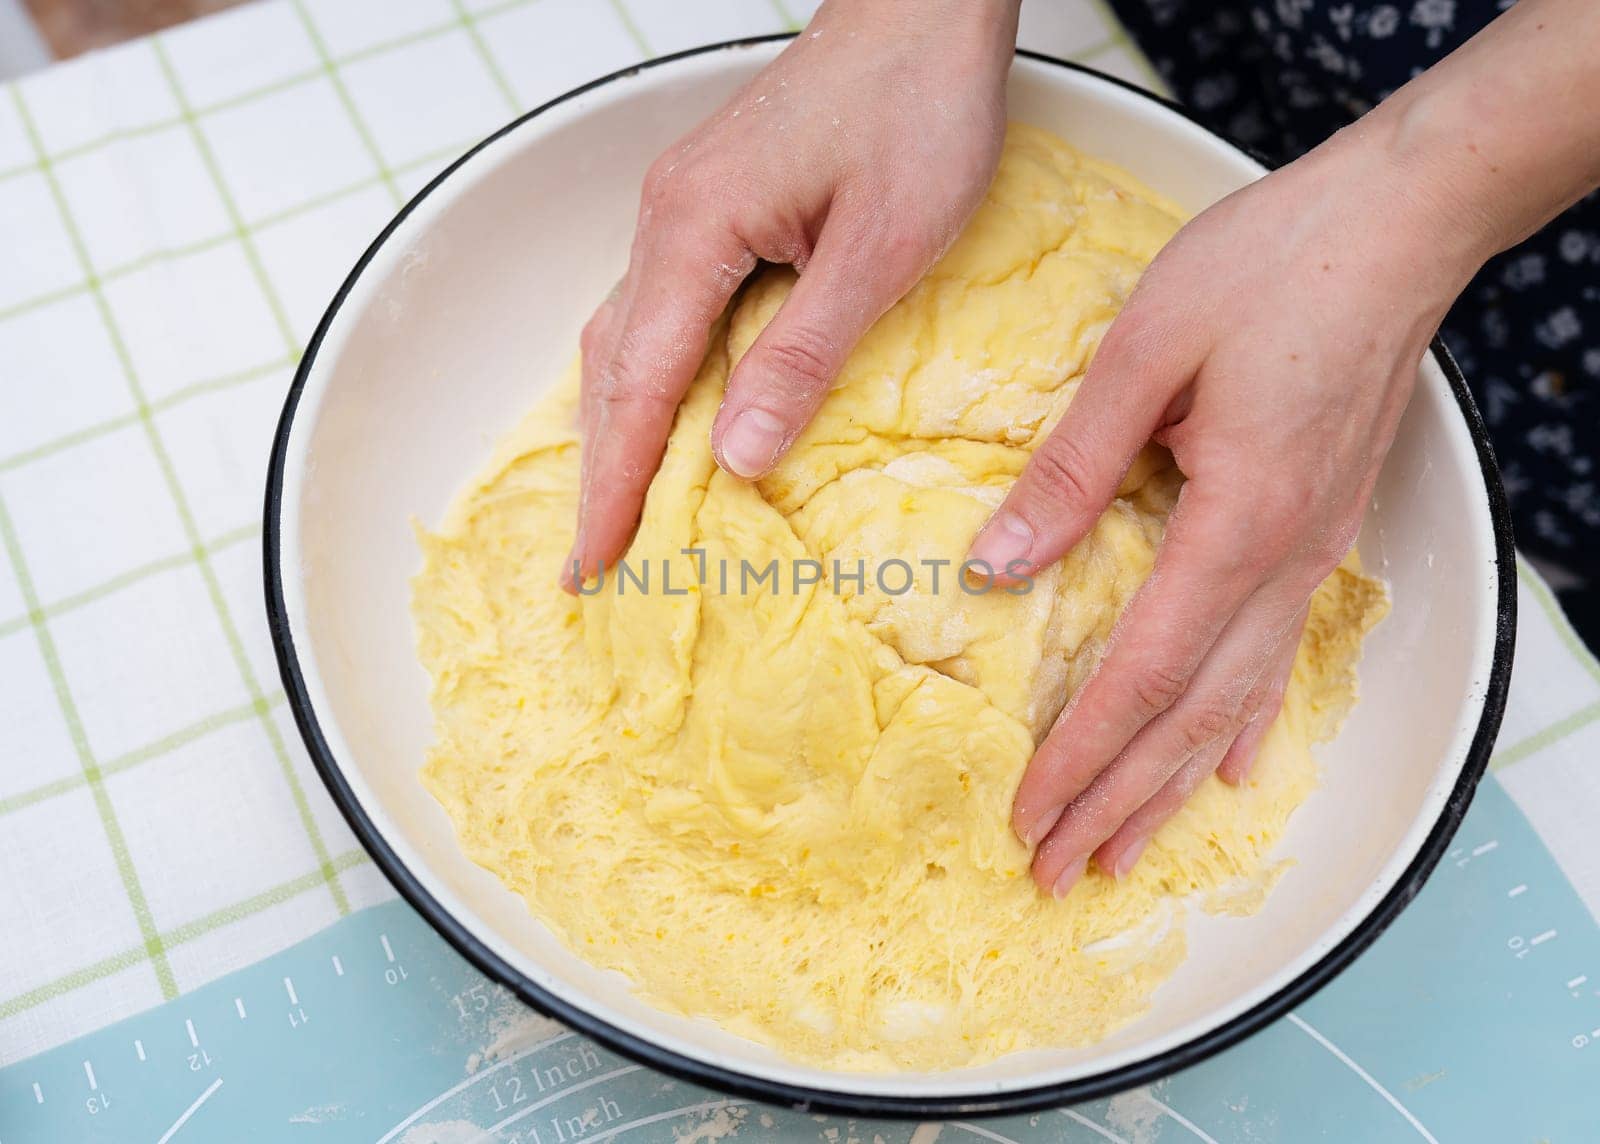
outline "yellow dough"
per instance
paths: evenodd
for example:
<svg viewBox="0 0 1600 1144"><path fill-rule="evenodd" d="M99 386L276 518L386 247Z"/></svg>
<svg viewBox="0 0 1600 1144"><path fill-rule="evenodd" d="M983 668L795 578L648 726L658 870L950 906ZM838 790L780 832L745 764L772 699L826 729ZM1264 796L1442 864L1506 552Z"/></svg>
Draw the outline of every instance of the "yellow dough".
<svg viewBox="0 0 1600 1144"><path fill-rule="evenodd" d="M677 420L627 560L636 574L574 599L555 587L575 518L579 457L575 381L570 377L508 437L436 535L422 535L426 566L413 585L420 656L433 677L437 740L422 777L456 824L461 844L589 962L623 971L655 1005L712 1020L806 1062L852 1070L955 1068L1028 1047L1088 1043L1136 1016L1185 954L1177 901L1193 892L1203 908L1245 912L1259 903L1279 870L1269 850L1316 780L1308 744L1332 734L1354 697L1360 638L1387 608L1382 588L1348 561L1317 592L1286 705L1247 784L1237 790L1210 778L1120 885L1092 870L1061 903L1039 893L1028 877L1029 855L1008 826L1013 793L1035 744L1097 660L1119 611L1147 574L1182 479L1163 451L1148 449L1091 535L1024 594L965 592L953 579L970 540L1069 401L1100 338L1146 265L1180 225L1181 213L1126 176L1035 128L1012 126L996 180L959 242L861 342L814 423L771 477L750 486L716 468L707 438L728 372L785 298L793 276L771 269L752 282L719 329ZM873 571L894 557L909 564L917 584L903 595L898 567L881 590ZM757 574L777 559L779 578L740 585L743 560ZM826 569L821 583L794 585L808 559Z"/></svg>

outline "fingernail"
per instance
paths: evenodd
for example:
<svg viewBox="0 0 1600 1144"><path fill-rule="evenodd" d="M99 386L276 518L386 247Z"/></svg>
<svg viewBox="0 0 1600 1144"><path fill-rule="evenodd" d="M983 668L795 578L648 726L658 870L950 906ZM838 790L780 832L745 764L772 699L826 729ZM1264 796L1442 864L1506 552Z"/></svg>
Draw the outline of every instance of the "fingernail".
<svg viewBox="0 0 1600 1144"><path fill-rule="evenodd" d="M562 590L570 594L576 594L580 576L580 560L578 551L575 547L568 555L561 566L558 582Z"/></svg>
<svg viewBox="0 0 1600 1144"><path fill-rule="evenodd" d="M1065 807L1056 807L1039 817L1021 838L1025 845L1030 849L1034 849L1057 823L1064 812Z"/></svg>
<svg viewBox="0 0 1600 1144"><path fill-rule="evenodd" d="M1231 746L1218 772L1224 780L1234 785L1241 785L1247 780L1258 756L1266 731L1270 726L1270 722L1262 726L1262 716L1258 713L1246 726Z"/></svg>
<svg viewBox="0 0 1600 1144"><path fill-rule="evenodd" d="M1114 877L1120 881L1125 878L1133 869L1147 846L1148 839L1141 839L1125 849L1115 862Z"/></svg>
<svg viewBox="0 0 1600 1144"><path fill-rule="evenodd" d="M1074 863L1062 872L1055 883L1052 892L1055 899L1060 900L1064 898L1084 874L1087 866L1087 859Z"/></svg>
<svg viewBox="0 0 1600 1144"><path fill-rule="evenodd" d="M724 466L736 475L748 479L761 475L771 466L783 441L785 427L777 417L762 409L750 408L739 414L724 433L721 444L721 455Z"/></svg>
<svg viewBox="0 0 1600 1144"><path fill-rule="evenodd" d="M1034 535L1027 522L1013 513L1005 512L991 519L973 543L969 555L972 560L984 562L998 574L1004 574L1013 562L1025 561L1033 545Z"/></svg>

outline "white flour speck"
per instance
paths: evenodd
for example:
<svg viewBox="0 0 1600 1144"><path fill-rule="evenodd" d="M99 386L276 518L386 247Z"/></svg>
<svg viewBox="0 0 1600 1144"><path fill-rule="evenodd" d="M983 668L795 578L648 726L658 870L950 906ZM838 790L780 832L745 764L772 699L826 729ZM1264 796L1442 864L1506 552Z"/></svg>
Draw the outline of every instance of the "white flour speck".
<svg viewBox="0 0 1600 1144"><path fill-rule="evenodd" d="M708 1144L737 1135L749 1113L748 1107L735 1105L724 1105L712 1111L706 1119L686 1130L674 1132L674 1141L678 1144Z"/></svg>
<svg viewBox="0 0 1600 1144"><path fill-rule="evenodd" d="M413 1125L399 1140L397 1144L475 1144L484 1137L482 1127L466 1121L455 1120L428 1124Z"/></svg>
<svg viewBox="0 0 1600 1144"><path fill-rule="evenodd" d="M339 1104L329 1104L308 1108L288 1118L290 1123L320 1124L343 1119L346 1112L346 1106Z"/></svg>
<svg viewBox="0 0 1600 1144"><path fill-rule="evenodd" d="M1160 1125L1164 1115L1161 1109L1151 1098L1151 1091L1148 1085L1122 1093L1110 1101L1106 1111L1106 1119L1109 1126L1131 1144L1156 1144L1160 1133Z"/></svg>

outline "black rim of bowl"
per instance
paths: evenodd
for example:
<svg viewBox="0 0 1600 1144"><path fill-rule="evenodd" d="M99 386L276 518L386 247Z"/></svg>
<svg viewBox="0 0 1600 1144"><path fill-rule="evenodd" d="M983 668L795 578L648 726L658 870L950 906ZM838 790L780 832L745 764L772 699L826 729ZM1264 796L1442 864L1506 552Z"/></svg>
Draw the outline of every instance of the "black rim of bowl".
<svg viewBox="0 0 1600 1144"><path fill-rule="evenodd" d="M1286 986L1243 1013L1166 1051L1124 1066L1060 1082L996 1093L914 1096L864 1094L804 1086L753 1076L673 1051L608 1022L531 982L483 943L423 888L374 827L352 792L323 735L306 690L286 612L280 563L282 490L287 450L297 406L324 338L357 280L396 229L422 201L483 149L530 120L579 95L639 72L686 58L790 39L792 34L776 34L712 44L652 59L582 85L513 120L462 155L410 200L365 251L327 308L295 373L274 438L265 497L264 549L266 609L276 655L291 710L316 767L348 824L398 891L444 938L481 971L539 1011L658 1071L744 1097L793 1107L860 1115L932 1117L1025 1112L1104 1097L1163 1077L1211 1057L1280 1018L1328 983L1368 948L1421 889L1460 824L1485 769L1501 721L1511 669L1516 602L1515 560L1508 506L1484 426L1460 371L1437 337L1430 347L1446 378L1470 433L1487 489L1498 581L1498 614L1494 656L1479 722L1461 773L1435 825L1398 881L1348 936ZM1095 69L1020 48L1017 56L1095 77L1173 111L1216 135L1178 105Z"/></svg>

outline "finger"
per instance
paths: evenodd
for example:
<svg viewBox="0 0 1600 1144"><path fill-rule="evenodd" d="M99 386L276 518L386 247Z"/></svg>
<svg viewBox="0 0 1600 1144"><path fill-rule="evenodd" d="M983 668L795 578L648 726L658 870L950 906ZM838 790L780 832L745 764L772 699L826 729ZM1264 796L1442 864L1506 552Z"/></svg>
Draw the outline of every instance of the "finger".
<svg viewBox="0 0 1600 1144"><path fill-rule="evenodd" d="M972 560L985 562L1002 584L1030 575L1060 558L1086 535L1109 504L1137 455L1156 431L1176 394L1192 379L1202 356L1197 342L1174 325L1151 326L1132 301L1107 332L1075 396L1055 428L1038 447L1005 500L982 529L969 551Z"/></svg>
<svg viewBox="0 0 1600 1144"><path fill-rule="evenodd" d="M571 548L559 571L558 582L563 591L574 595L582 578L579 573L579 557L583 522L582 491L587 485L593 461L592 450L589 443L593 437L598 379L612 359L621 320L634 288L633 259L630 268L612 288L585 325L580 335L580 400L579 404L580 460L580 503Z"/></svg>
<svg viewBox="0 0 1600 1144"><path fill-rule="evenodd" d="M1237 784L1247 773L1262 738L1279 712L1306 616L1303 610L1262 672L1243 705L1247 717L1238 735L1223 751L1221 739L1214 748L1191 758L1150 800L1138 809L1094 854L1094 859L1104 872L1119 879L1129 875L1154 834L1178 812L1213 769L1224 781Z"/></svg>
<svg viewBox="0 0 1600 1144"><path fill-rule="evenodd" d="M898 245L870 232L868 225L831 217L790 295L733 372L712 433L713 450L722 468L747 480L763 475L776 464L821 406L851 350L867 330L922 277L938 253L935 244L918 240Z"/></svg>
<svg viewBox="0 0 1600 1144"><path fill-rule="evenodd" d="M1117 621L1101 663L1073 697L1026 768L1013 805L1013 827L1030 847L1045 837L1065 811L1118 756L1141 729L1179 701L1226 624L1258 587L1261 577L1250 558L1249 506L1229 498L1218 500L1192 482L1185 487L1170 517L1153 571Z"/></svg>
<svg viewBox="0 0 1600 1144"><path fill-rule="evenodd" d="M614 353L619 326L634 287L635 276L629 271L617 282L583 328L580 337L580 427L583 440L587 440L592 429L594 394L600 373L608 366Z"/></svg>
<svg viewBox="0 0 1600 1144"><path fill-rule="evenodd" d="M1253 766L1262 741L1279 714L1291 675L1306 619L1306 611L1302 612L1275 654L1275 660L1268 670L1262 696L1252 715L1219 764L1217 775L1226 782L1236 785L1244 781Z"/></svg>
<svg viewBox="0 0 1600 1144"><path fill-rule="evenodd" d="M1103 872L1120 880L1131 872L1151 838L1164 823L1179 811L1202 782L1217 769L1220 757L1226 752L1226 743L1219 741L1207 749L1194 755L1106 841L1094 851L1093 859Z"/></svg>
<svg viewBox="0 0 1600 1144"><path fill-rule="evenodd" d="M1035 853L1034 876L1041 886L1059 888L1063 874L1073 875L1088 856L1116 838L1102 863L1114 870L1124 862L1124 850L1146 838L1181 805L1200 782L1215 769L1248 718L1251 703L1261 700L1267 670L1300 606L1289 585L1278 581L1260 588L1230 621L1195 674L1181 700L1141 729L1111 766L1105 768L1065 810ZM1130 867L1136 853L1125 860Z"/></svg>
<svg viewBox="0 0 1600 1144"><path fill-rule="evenodd" d="M580 492L587 482L593 459L589 441L593 438L595 395L600 374L608 367L613 355L621 318L633 288L633 275L629 272L617 282L583 328L580 337L580 402L579 406L580 456ZM575 562L582 522L581 510L575 528L572 551L563 563L560 575L561 588L575 594L577 584Z"/></svg>
<svg viewBox="0 0 1600 1144"><path fill-rule="evenodd" d="M721 228L663 224L668 230L644 232L636 241L636 255L608 328L596 331L595 346L607 355L585 372L584 412L585 430L577 536L565 570L586 579L621 554L633 532L647 488L658 467L676 409L704 357L709 330L755 259L735 236Z"/></svg>

